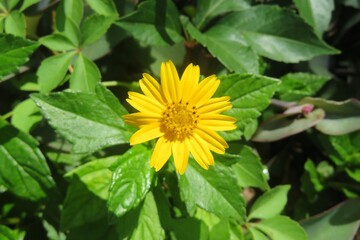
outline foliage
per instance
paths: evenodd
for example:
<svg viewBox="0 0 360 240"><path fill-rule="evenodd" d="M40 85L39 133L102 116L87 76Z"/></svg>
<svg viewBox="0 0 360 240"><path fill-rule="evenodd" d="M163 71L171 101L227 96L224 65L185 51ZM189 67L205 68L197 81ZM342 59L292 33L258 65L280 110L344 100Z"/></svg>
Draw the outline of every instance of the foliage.
<svg viewBox="0 0 360 240"><path fill-rule="evenodd" d="M0 239L223 239L256 240L359 239L360 149L360 90L359 42L360 6L357 0L206 0L188 1L166 0L121 1L107 0L0 0ZM236 130L218 133L230 144L225 154L214 154L215 165L206 170L198 166L190 155L189 165L184 175L177 174L172 159L158 172L148 166L155 142L129 146L129 139L137 129L125 123L123 116L134 110L126 102L127 91L140 91L139 80L143 72L159 77L160 63L171 59L181 72L190 62L200 66L202 76L217 75L221 83L214 97L230 96L233 108L224 113L237 119Z"/></svg>

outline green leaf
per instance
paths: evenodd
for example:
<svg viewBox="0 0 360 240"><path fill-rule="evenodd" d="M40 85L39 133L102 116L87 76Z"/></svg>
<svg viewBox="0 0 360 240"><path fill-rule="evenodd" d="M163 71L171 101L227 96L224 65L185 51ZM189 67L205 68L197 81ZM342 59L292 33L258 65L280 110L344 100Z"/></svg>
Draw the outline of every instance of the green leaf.
<svg viewBox="0 0 360 240"><path fill-rule="evenodd" d="M77 46L65 35L61 33L54 33L54 34L43 37L40 39L39 40L40 43L50 49L54 51L66 51L76 49Z"/></svg>
<svg viewBox="0 0 360 240"><path fill-rule="evenodd" d="M287 200L287 194L290 188L290 185L281 185L283 186L278 186L266 192L258 198L255 202L252 207L249 215L248 218L251 219L257 218L258 219L268 219L280 214L284 208L286 204Z"/></svg>
<svg viewBox="0 0 360 240"><path fill-rule="evenodd" d="M32 100L30 99L26 99L20 103L15 107L13 111L13 115L11 119L11 123L17 128L24 132L30 132L31 128L36 124L41 121L42 117L39 110Z"/></svg>
<svg viewBox="0 0 360 240"><path fill-rule="evenodd" d="M272 240L308 240L307 235L303 228L296 222L285 216L276 216L276 217L264 220L258 223L255 227L257 228L266 234Z"/></svg>
<svg viewBox="0 0 360 240"><path fill-rule="evenodd" d="M47 93L54 89L62 83L68 70L68 68L75 53L73 51L68 53L64 53L56 55L49 57L43 61L42 61L40 66L37 71L38 81L41 93Z"/></svg>
<svg viewBox="0 0 360 240"><path fill-rule="evenodd" d="M6 35L0 34L0 63L1 61L0 70L0 78L15 71L17 67L23 65L28 59L28 58L38 46L35 42L34 42L10 35Z"/></svg>
<svg viewBox="0 0 360 240"><path fill-rule="evenodd" d="M252 139L253 141L262 142L266 142L275 141L294 135L312 127L322 122L326 114L323 109L317 109L305 115L304 114L304 118L292 119L288 119L289 114L281 114L275 115L271 118L261 124L256 133Z"/></svg>
<svg viewBox="0 0 360 240"><path fill-rule="evenodd" d="M14 11L12 11L5 19L5 25L4 23L5 31L6 33L25 38L25 27L26 23L25 22L25 18L24 14L16 10Z"/></svg>
<svg viewBox="0 0 360 240"><path fill-rule="evenodd" d="M115 4L114 4L113 0L100 0L102 1L94 0L86 0L86 1L93 10L98 13L102 15L109 16L116 16L118 15Z"/></svg>
<svg viewBox="0 0 360 240"><path fill-rule="evenodd" d="M83 16L83 12L84 6L83 1L64 0L63 0L64 6L64 12L66 17L70 19L74 22L76 26L79 26L81 22Z"/></svg>
<svg viewBox="0 0 360 240"><path fill-rule="evenodd" d="M94 14L93 16L87 17L81 27L81 39L80 43L82 46L91 44L92 43L96 41L106 33L106 32L114 21L116 19L113 17L108 17L100 15Z"/></svg>
<svg viewBox="0 0 360 240"><path fill-rule="evenodd" d="M209 232L208 228L205 223L199 220L199 219L187 217L188 218L182 218L171 221L171 230L170 234L172 238L172 239L179 240L208 240L209 238Z"/></svg>
<svg viewBox="0 0 360 240"><path fill-rule="evenodd" d="M260 231L255 228L250 227L249 229L248 229L252 236L252 239L255 240L269 240L269 239L264 233Z"/></svg>
<svg viewBox="0 0 360 240"><path fill-rule="evenodd" d="M28 8L29 7L41 1L39 0L24 0L20 8L20 10L21 12Z"/></svg>
<svg viewBox="0 0 360 240"><path fill-rule="evenodd" d="M183 176L179 177L179 185L182 196L189 211L194 212L196 205L222 218L235 220L241 223L245 222L245 202L241 192L241 190L233 173L229 167L225 166L218 161L215 166L206 171L196 164L194 160L191 158L187 170Z"/></svg>
<svg viewBox="0 0 360 240"><path fill-rule="evenodd" d="M71 76L70 81L70 89L85 92L94 92L95 90L96 85L100 82L101 76L100 72L96 64L88 59L82 54L80 53L74 65L74 70Z"/></svg>
<svg viewBox="0 0 360 240"><path fill-rule="evenodd" d="M314 200L316 196L316 194L324 189L324 186L320 178L315 165L312 160L308 159L305 164L304 167L305 172L301 178L301 190L307 195L310 200Z"/></svg>
<svg viewBox="0 0 360 240"><path fill-rule="evenodd" d="M40 108L42 113L47 119L53 128L66 139L74 144L73 149L76 153L89 153L94 152L102 148L118 144L127 143L132 133L122 120L121 116L123 109L116 112L114 106L109 106L108 102L104 101L103 91L99 94L95 93L69 92L54 93L48 95L36 94L32 94L31 97ZM110 91L106 91L106 95L111 95ZM100 85L97 88L105 88Z"/></svg>
<svg viewBox="0 0 360 240"><path fill-rule="evenodd" d="M206 25L210 20L219 15L227 13L233 11L238 11L243 10L247 8L249 8L249 1L247 0L201 0L197 1L197 8L196 13L193 19L193 21L198 29L201 29L202 26Z"/></svg>
<svg viewBox="0 0 360 240"><path fill-rule="evenodd" d="M339 51L329 46L317 37L313 30L294 13L288 10L275 6L262 5L238 12L233 13L222 18L217 24L223 24L232 23L232 27L239 31L248 44L259 54L274 60L291 63L295 63L300 61L309 60L315 56L333 54L339 53Z"/></svg>
<svg viewBox="0 0 360 240"><path fill-rule="evenodd" d="M161 226L158 212L154 198L153 194L150 191L147 195L141 208L137 226L136 227L133 232L130 239L133 240L144 240L142 239L153 240L164 239L165 235L164 231Z"/></svg>
<svg viewBox="0 0 360 240"><path fill-rule="evenodd" d="M232 74L226 76L220 77L221 83L215 95L216 97L225 96L230 96L233 108L226 112L227 114L236 118L237 131L223 132L220 134L228 141L240 139L247 127L252 125L261 114L261 113L269 104L272 97L280 82L276 79L263 76L247 74Z"/></svg>
<svg viewBox="0 0 360 240"><path fill-rule="evenodd" d="M339 102L335 101L318 98L311 98L309 97L304 99L299 103L302 104L309 103L324 110L326 114L324 119L316 125L317 129L322 132L329 135L341 135L356 131L360 129L360 102L355 99L351 99L344 101Z"/></svg>
<svg viewBox="0 0 360 240"><path fill-rule="evenodd" d="M330 78L329 76L322 76L313 74L305 73L290 73L280 78L282 82L278 91L281 100L288 101L296 101L301 99L307 96L311 96L315 94Z"/></svg>
<svg viewBox="0 0 360 240"><path fill-rule="evenodd" d="M210 235L210 240L217 240L230 239L230 226L229 221L223 220L222 220L214 226L213 227L211 230Z"/></svg>
<svg viewBox="0 0 360 240"><path fill-rule="evenodd" d="M0 169L2 169L0 173L0 183L8 189L12 193L20 197L34 201L44 198L55 186L55 184L52 178L44 157L37 147L37 142L29 135L18 130L9 124L4 120L0 119Z"/></svg>
<svg viewBox="0 0 360 240"><path fill-rule="evenodd" d="M117 26L127 31L136 39L145 45L171 45L175 43L182 42L183 38L181 34L181 25L179 19L179 15L176 7L171 0L149 0L141 3L136 11L119 19L116 23Z"/></svg>
<svg viewBox="0 0 360 240"><path fill-rule="evenodd" d="M22 239L23 236L22 236L18 233L15 231L4 225L0 225L0 239L3 240L18 240Z"/></svg>
<svg viewBox="0 0 360 240"><path fill-rule="evenodd" d="M63 208L61 214L61 225L63 229L68 229L87 224L95 221L107 216L106 205L106 201L107 199L112 177L112 173L109 168L118 158L118 156L114 156L103 159L99 159L80 166L67 174L66 177L71 180L67 192L66 197L63 204Z"/></svg>
<svg viewBox="0 0 360 240"><path fill-rule="evenodd" d="M134 146L127 152L119 158L117 167L113 175L112 184L110 189L110 193L108 201L108 209L118 217L123 215L130 210L135 208L145 197L150 188L153 175L153 170L150 169L149 163L151 154L150 150L141 145Z"/></svg>
<svg viewBox="0 0 360 240"><path fill-rule="evenodd" d="M354 199L346 201L327 211L313 217L302 222L301 223L308 235L310 239L322 240L335 239L351 240L355 237L357 230L359 226L360 215L358 209L360 209L360 199Z"/></svg>
<svg viewBox="0 0 360 240"><path fill-rule="evenodd" d="M321 37L323 33L327 30L331 19L332 12L334 9L334 0L294 0L296 5L299 10L300 15L309 25L313 27L318 36Z"/></svg>
<svg viewBox="0 0 360 240"><path fill-rule="evenodd" d="M258 56L250 47L245 41L239 32L235 29L231 27L231 23L225 22L221 24L217 24L206 32L204 33L199 32L190 22L187 18L182 18L183 25L192 37L194 38L204 46L207 47L210 52L214 57L218 58L220 62L230 70L232 71L246 73L258 73L259 69Z"/></svg>

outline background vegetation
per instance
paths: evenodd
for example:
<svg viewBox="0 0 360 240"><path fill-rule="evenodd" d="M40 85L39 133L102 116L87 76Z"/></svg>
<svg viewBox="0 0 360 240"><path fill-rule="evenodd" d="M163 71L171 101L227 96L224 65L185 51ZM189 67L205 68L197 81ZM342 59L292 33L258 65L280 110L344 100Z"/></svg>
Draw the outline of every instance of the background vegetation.
<svg viewBox="0 0 360 240"><path fill-rule="evenodd" d="M150 0L139 1L119 0L0 0L0 239L266 239L280 240L325 239L359 239L360 203L360 77L360 1L354 0ZM234 108L226 113L237 118L237 130L220 134L230 143L226 155L215 155L215 166L206 171L191 162L184 176L177 175L171 160L158 174L148 167L153 143L130 147L128 141L135 128L125 124L121 116L133 110L124 101L129 90L139 91L138 81L144 71L158 77L161 61L173 60L180 73L190 62L199 65L203 76L216 74L222 82L216 95L230 95Z"/></svg>

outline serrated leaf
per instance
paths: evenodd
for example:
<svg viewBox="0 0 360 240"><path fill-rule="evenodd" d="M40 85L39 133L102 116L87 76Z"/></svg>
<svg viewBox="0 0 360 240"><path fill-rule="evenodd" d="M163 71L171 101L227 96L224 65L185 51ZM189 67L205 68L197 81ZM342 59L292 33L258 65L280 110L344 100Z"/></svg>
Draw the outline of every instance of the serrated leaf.
<svg viewBox="0 0 360 240"><path fill-rule="evenodd" d="M54 189L55 185L46 162L45 158L37 147L37 142L29 135L18 130L9 124L4 120L0 119L0 170L0 183L8 189L9 191L18 196L33 201L35 201L46 197L48 193Z"/></svg>
<svg viewBox="0 0 360 240"><path fill-rule="evenodd" d="M261 5L228 15L221 19L217 24L230 24L235 30L239 31L248 44L259 54L274 60L291 63L295 63L300 61L309 60L316 56L322 55L337 54L339 51L331 47L318 38L309 25L308 25L299 17L294 13L286 9L275 6Z"/></svg>
<svg viewBox="0 0 360 240"><path fill-rule="evenodd" d="M308 103L320 108L324 110L326 114L324 119L316 125L317 130L329 135L341 135L356 131L360 129L360 101L356 99L351 99L344 101L335 101L318 98L313 98L307 97L300 101L300 104L304 104Z"/></svg>
<svg viewBox="0 0 360 240"><path fill-rule="evenodd" d="M47 93L54 89L62 83L68 70L68 68L75 53L73 52L67 52L69 53L64 53L56 55L49 57L43 61L42 61L40 66L37 71L38 81L39 86L42 93Z"/></svg>
<svg viewBox="0 0 360 240"><path fill-rule="evenodd" d="M127 31L136 39L145 45L173 45L171 44L182 42L183 38L181 34L181 25L179 19L179 14L175 5L171 0L149 0L141 3L136 11L119 19L116 23L117 26Z"/></svg>
<svg viewBox="0 0 360 240"><path fill-rule="evenodd" d="M101 76L100 72L96 64L88 59L82 54L80 53L74 65L74 70L70 78L70 89L72 90L86 92L94 92L95 90L96 85L100 82Z"/></svg>
<svg viewBox="0 0 360 240"><path fill-rule="evenodd" d="M22 131L26 132L30 132L31 128L36 124L41 121L42 117L38 108L35 104L31 99L25 99L27 100L23 101L16 106L13 111L13 115L11 119L11 122L14 126Z"/></svg>
<svg viewBox="0 0 360 240"><path fill-rule="evenodd" d="M259 229L267 235L272 240L308 240L307 235L303 228L296 222L288 217L284 216L276 216L276 217L264 220L258 223L255 227Z"/></svg>
<svg viewBox="0 0 360 240"><path fill-rule="evenodd" d="M118 217L123 215L130 210L135 208L145 197L150 188L153 175L153 170L150 169L149 163L151 154L150 150L141 145L137 145L131 149L118 159L118 165L113 175L112 184L110 189L110 193L108 201L108 209Z"/></svg>
<svg viewBox="0 0 360 240"><path fill-rule="evenodd" d="M115 4L114 4L113 0L100 0L102 1L94 0L86 0L86 1L94 11L102 15L109 16L116 16L118 15Z"/></svg>
<svg viewBox="0 0 360 240"><path fill-rule="evenodd" d="M132 133L122 120L121 115L105 102L103 96L99 96L95 93L69 92L62 92L45 95L39 94L32 94L31 97L40 108L42 113L47 119L52 127L67 140L73 143L73 151L77 153L89 153L94 152L102 148L118 144L127 143ZM105 88L99 85L98 88ZM105 94L111 94L109 91Z"/></svg>
<svg viewBox="0 0 360 240"><path fill-rule="evenodd" d="M40 43L50 49L54 51L66 51L75 49L77 47L68 37L61 33L54 33L54 34L43 37L40 39L39 40Z"/></svg>
<svg viewBox="0 0 360 240"><path fill-rule="evenodd" d="M182 21L189 34L209 50L209 51L214 57L218 58L220 62L230 70L232 71L244 73L258 73L259 69L258 56L250 47L245 41L239 32L235 29L230 26L229 27L229 23L217 24L204 33L199 32L190 22L187 18L182 18Z"/></svg>
<svg viewBox="0 0 360 240"><path fill-rule="evenodd" d="M96 41L102 36L104 35L116 18L112 17L108 17L100 15L94 14L93 16L87 17L81 27L81 39L80 43L82 46L91 44L92 43Z"/></svg>
<svg viewBox="0 0 360 240"><path fill-rule="evenodd" d="M13 11L5 18L5 22L4 26L5 30L6 33L21 37L25 37L25 28L26 24L25 22L25 18L24 14L16 10L14 11Z"/></svg>
<svg viewBox="0 0 360 240"><path fill-rule="evenodd" d="M225 96L230 96L233 108L226 112L227 114L236 118L237 130L226 132L221 132L221 135L228 141L240 139L246 128L250 124L260 116L262 111L268 106L272 97L280 82L276 79L263 76L247 74L232 74L226 76L220 77L221 83L215 95L216 97Z"/></svg>
<svg viewBox="0 0 360 240"><path fill-rule="evenodd" d="M290 188L290 185L281 185L283 186L278 186L266 192L257 199L253 205L251 209L250 213L248 217L250 219L267 219L277 216L275 215L279 215L284 208L286 204L287 200L287 194Z"/></svg>
<svg viewBox="0 0 360 240"><path fill-rule="evenodd" d="M299 10L300 15L309 25L313 27L318 36L322 37L321 36L327 29L329 25L334 7L334 0L293 0Z"/></svg>
<svg viewBox="0 0 360 240"><path fill-rule="evenodd" d="M360 208L360 199L353 199L344 202L340 204L329 210L301 222L301 224L304 228L308 235L310 239L322 240L335 239L351 240L355 237L358 227L359 227L360 217L359 211L356 210Z"/></svg>
<svg viewBox="0 0 360 240"><path fill-rule="evenodd" d="M250 5L248 0L199 0L197 3L197 10L195 15L193 19L193 21L199 30L202 26L205 26L209 21L210 20L219 15L227 13L233 11L238 11L243 10L247 8L249 8Z"/></svg>
<svg viewBox="0 0 360 240"><path fill-rule="evenodd" d="M80 166L70 172L66 175L70 182L64 202L61 214L61 225L63 229L68 229L84 225L95 221L107 216L106 205L106 201L108 197L108 193L111 183L112 173L108 168L117 160L118 156L114 156L103 159L99 159Z"/></svg>
<svg viewBox="0 0 360 240"><path fill-rule="evenodd" d="M34 42L10 35L6 35L0 34L0 63L1 61L0 70L0 78L6 75L11 73L16 70L18 66L20 66L26 62L28 58L38 46L35 42Z"/></svg>
<svg viewBox="0 0 360 240"><path fill-rule="evenodd" d="M196 206L197 206L215 214L221 218L235 220L242 224L245 219L245 202L233 173L229 167L225 166L218 161L215 166L206 171L197 165L193 159L191 159L186 172L183 176L179 177L179 185L182 196L189 211L193 212Z"/></svg>

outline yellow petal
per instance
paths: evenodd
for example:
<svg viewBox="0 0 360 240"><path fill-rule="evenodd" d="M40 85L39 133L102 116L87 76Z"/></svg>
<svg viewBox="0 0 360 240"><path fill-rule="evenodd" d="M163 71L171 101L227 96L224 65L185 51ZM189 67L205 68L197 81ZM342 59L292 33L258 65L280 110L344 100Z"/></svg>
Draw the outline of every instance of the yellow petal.
<svg viewBox="0 0 360 240"><path fill-rule="evenodd" d="M166 99L169 103L178 101L178 97L176 97L180 94L178 93L179 89L179 77L176 69L174 65L171 61L164 63L164 61L161 65L160 76L161 74L161 87L164 95Z"/></svg>
<svg viewBox="0 0 360 240"><path fill-rule="evenodd" d="M189 64L185 70L181 78L180 84L181 86L181 99L182 99L184 103L188 101L190 96L192 96L194 90L198 84L198 83L200 76L200 70L199 66L191 64Z"/></svg>
<svg viewBox="0 0 360 240"><path fill-rule="evenodd" d="M203 139L208 143L210 148L215 152L222 154L224 153L224 148L228 148L228 145L224 139L218 134L214 131L199 124L198 124L196 129L193 131L195 132Z"/></svg>
<svg viewBox="0 0 360 240"><path fill-rule="evenodd" d="M155 99L162 104L164 104L164 99L162 95L161 94L161 90L160 85L151 75L144 73L143 76L143 80L142 78L139 82L140 87L144 94Z"/></svg>
<svg viewBox="0 0 360 240"><path fill-rule="evenodd" d="M198 113L201 114L205 114L207 113L212 114L219 113L223 112L232 108L232 106L230 102L229 103L230 97L225 96L225 97L216 98L212 98L205 104L198 109Z"/></svg>
<svg viewBox="0 0 360 240"><path fill-rule="evenodd" d="M185 171L188 163L189 154L189 150L188 141L182 141L184 142L176 141L172 143L172 151L174 159L176 169L181 175L184 174Z"/></svg>
<svg viewBox="0 0 360 240"><path fill-rule="evenodd" d="M134 92L129 92L129 98L125 100L139 111L143 112L152 113L156 113L161 114L165 108L165 107L155 100L142 94Z"/></svg>
<svg viewBox="0 0 360 240"><path fill-rule="evenodd" d="M171 142L166 140L164 137L160 137L155 146L154 151L151 157L150 163L150 167L155 167L155 170L158 171L162 168L169 158L171 154Z"/></svg>
<svg viewBox="0 0 360 240"><path fill-rule="evenodd" d="M126 123L138 126L141 126L155 123L160 121L160 120L162 116L159 114L151 113L153 114L148 113L138 112L136 113L128 114L123 116L124 119Z"/></svg>
<svg viewBox="0 0 360 240"><path fill-rule="evenodd" d="M199 165L205 169L208 169L208 165L212 165L214 164L214 160L212 155L208 147L207 143L196 135L194 134L189 140L190 151L196 161Z"/></svg>
<svg viewBox="0 0 360 240"><path fill-rule="evenodd" d="M210 129L217 131L226 131L236 129L236 125L234 124L236 121L236 119L232 117L226 115L216 114L202 114L201 117L200 121L199 119L199 124L204 126Z"/></svg>
<svg viewBox="0 0 360 240"><path fill-rule="evenodd" d="M199 85L197 86L196 91L190 99L191 103L197 107L200 107L209 101L210 99L216 91L221 81L217 79L215 75L212 76L208 77L201 81Z"/></svg>
<svg viewBox="0 0 360 240"><path fill-rule="evenodd" d="M130 139L130 145L140 144L141 143L160 137L164 135L164 133L160 131L160 123L154 123L152 124L146 125L142 127L136 132L134 133Z"/></svg>

